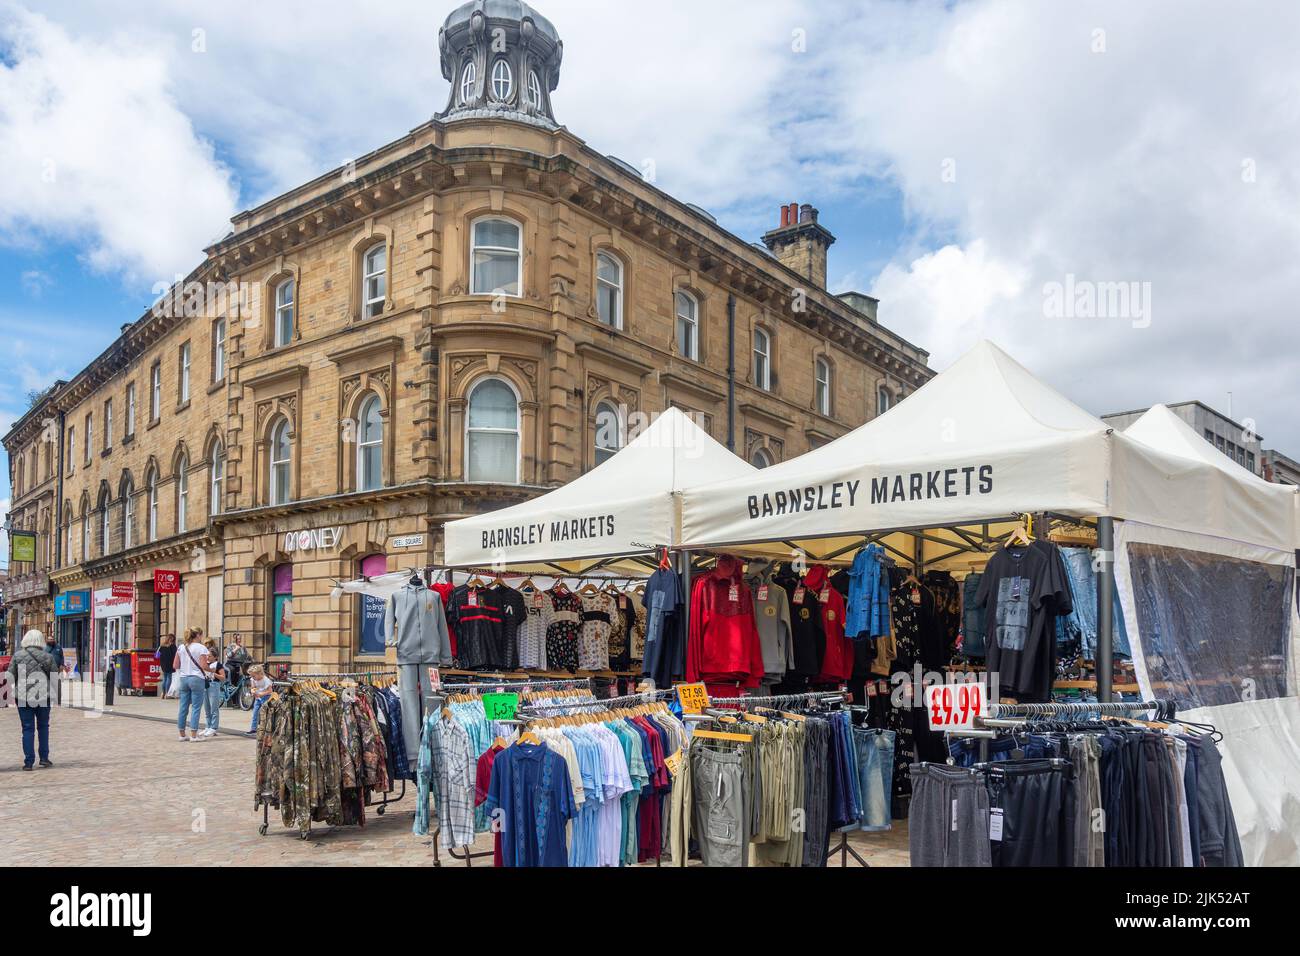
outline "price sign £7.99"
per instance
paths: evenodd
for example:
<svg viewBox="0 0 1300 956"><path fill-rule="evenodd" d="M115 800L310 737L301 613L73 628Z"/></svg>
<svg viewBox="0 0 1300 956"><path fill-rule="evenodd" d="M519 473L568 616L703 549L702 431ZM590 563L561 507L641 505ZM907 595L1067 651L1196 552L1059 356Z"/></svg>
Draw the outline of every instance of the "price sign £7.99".
<svg viewBox="0 0 1300 956"><path fill-rule="evenodd" d="M926 687L924 699L931 731L943 731L974 728L974 719L984 714L986 707L986 687L981 683L959 683L955 684L944 684Z"/></svg>

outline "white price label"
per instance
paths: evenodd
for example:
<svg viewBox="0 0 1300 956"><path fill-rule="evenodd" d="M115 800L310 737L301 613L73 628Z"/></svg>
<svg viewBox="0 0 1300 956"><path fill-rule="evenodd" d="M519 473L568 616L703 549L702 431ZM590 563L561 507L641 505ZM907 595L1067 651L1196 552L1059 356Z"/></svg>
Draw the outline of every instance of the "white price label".
<svg viewBox="0 0 1300 956"><path fill-rule="evenodd" d="M960 683L956 684L944 684L926 687L924 701L931 730L944 731L974 728L976 719L985 713L987 696L985 685L978 683Z"/></svg>

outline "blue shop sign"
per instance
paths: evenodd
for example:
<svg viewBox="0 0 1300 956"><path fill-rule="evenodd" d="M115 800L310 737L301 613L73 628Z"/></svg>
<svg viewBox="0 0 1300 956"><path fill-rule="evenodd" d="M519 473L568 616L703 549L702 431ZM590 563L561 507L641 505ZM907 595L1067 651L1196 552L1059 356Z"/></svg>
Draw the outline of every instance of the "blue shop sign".
<svg viewBox="0 0 1300 956"><path fill-rule="evenodd" d="M73 616L90 614L90 590L76 590L60 593L55 596L55 616Z"/></svg>

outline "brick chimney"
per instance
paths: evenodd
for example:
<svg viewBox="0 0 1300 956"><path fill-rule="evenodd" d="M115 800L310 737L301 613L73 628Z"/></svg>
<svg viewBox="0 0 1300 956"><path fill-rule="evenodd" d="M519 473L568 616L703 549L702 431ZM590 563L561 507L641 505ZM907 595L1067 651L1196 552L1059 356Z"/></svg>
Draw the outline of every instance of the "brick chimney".
<svg viewBox="0 0 1300 956"><path fill-rule="evenodd" d="M825 290L827 274L827 251L836 238L817 221L819 212L809 204L791 203L780 207L780 226L762 236L763 242L779 261L806 279L814 287Z"/></svg>

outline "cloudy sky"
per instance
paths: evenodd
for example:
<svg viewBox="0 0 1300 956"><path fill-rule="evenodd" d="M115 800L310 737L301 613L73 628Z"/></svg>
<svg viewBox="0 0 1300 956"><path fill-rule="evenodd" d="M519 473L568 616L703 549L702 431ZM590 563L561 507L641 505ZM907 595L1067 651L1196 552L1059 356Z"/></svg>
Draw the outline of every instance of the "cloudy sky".
<svg viewBox="0 0 1300 956"><path fill-rule="evenodd" d="M1300 371L1300 135L1300 4L1192 2L781 2L774 0L657 0L653 3L538 0L565 40L565 60L554 106L561 121L597 149L652 168L658 186L712 210L728 228L750 241L775 224L780 202L812 202L837 238L830 264L832 290L860 289L881 297L881 321L930 351L940 370L980 338L990 338L1094 413L1196 398L1255 423L1266 444L1300 458L1295 382ZM404 134L443 107L448 91L438 67L436 31L453 2L289 0L260 4L135 0L131 4L0 2L0 429L23 412L28 392L79 369L147 306L154 285L189 271L234 213ZM1118 283L1132 295L1089 311L1087 294ZM1069 283L1079 299L1054 296Z"/></svg>

